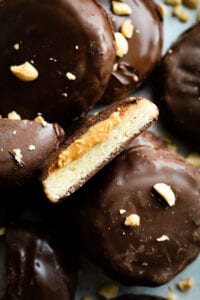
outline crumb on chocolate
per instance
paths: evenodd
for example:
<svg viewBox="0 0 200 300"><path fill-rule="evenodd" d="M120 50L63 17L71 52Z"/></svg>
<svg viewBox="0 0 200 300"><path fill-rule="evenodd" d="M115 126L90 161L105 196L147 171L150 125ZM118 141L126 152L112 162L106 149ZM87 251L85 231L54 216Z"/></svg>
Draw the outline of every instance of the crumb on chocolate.
<svg viewBox="0 0 200 300"><path fill-rule="evenodd" d="M165 295L164 298L168 300L177 300L177 296L173 293L169 293Z"/></svg>
<svg viewBox="0 0 200 300"><path fill-rule="evenodd" d="M156 192L167 202L170 207L175 205L176 199L175 195L171 187L165 183L156 183L153 187Z"/></svg>
<svg viewBox="0 0 200 300"><path fill-rule="evenodd" d="M34 145L29 145L29 149L28 147L29 151L32 151L36 149L36 146Z"/></svg>
<svg viewBox="0 0 200 300"><path fill-rule="evenodd" d="M7 119L14 120L21 120L21 117L17 112L13 111L9 113L8 113L7 117L9 118Z"/></svg>
<svg viewBox="0 0 200 300"><path fill-rule="evenodd" d="M121 57L122 57L128 53L128 43L125 37L119 32L115 32L115 36L116 48L116 56Z"/></svg>
<svg viewBox="0 0 200 300"><path fill-rule="evenodd" d="M138 75L134 74L133 77L132 77L134 82L139 82L139 78Z"/></svg>
<svg viewBox="0 0 200 300"><path fill-rule="evenodd" d="M158 242L163 242L169 240L169 237L167 235L163 235L156 239Z"/></svg>
<svg viewBox="0 0 200 300"><path fill-rule="evenodd" d="M125 212L126 214L126 210L124 209L120 209L119 212L120 215L124 214Z"/></svg>
<svg viewBox="0 0 200 300"><path fill-rule="evenodd" d="M26 82L30 82L35 80L37 79L39 75L38 71L30 62L26 61L26 62L20 65L16 65L10 66L10 70L13 74L16 77L22 81Z"/></svg>
<svg viewBox="0 0 200 300"><path fill-rule="evenodd" d="M132 214L128 216L127 216L124 223L125 226L135 227L136 226L140 226L140 216L136 214Z"/></svg>
<svg viewBox="0 0 200 300"><path fill-rule="evenodd" d="M76 80L76 75L72 74L74 73L68 72L67 71L66 76L68 79L69 80Z"/></svg>
<svg viewBox="0 0 200 300"><path fill-rule="evenodd" d="M34 120L36 122L41 123L43 127L46 127L47 125L47 123L41 115L39 112L38 115Z"/></svg>
<svg viewBox="0 0 200 300"><path fill-rule="evenodd" d="M64 93L62 93L63 98L64 97L68 97L68 95L65 91Z"/></svg>
<svg viewBox="0 0 200 300"><path fill-rule="evenodd" d="M131 15L132 11L129 5L126 3L116 1L112 1L112 10L114 14L119 15Z"/></svg>
<svg viewBox="0 0 200 300"><path fill-rule="evenodd" d="M21 151L21 149L17 148L18 149L13 149L12 152L12 154L16 162L20 165L22 165L22 156L23 158Z"/></svg>
<svg viewBox="0 0 200 300"><path fill-rule="evenodd" d="M116 63L114 63L113 68L113 72L116 72L118 68L118 64Z"/></svg>
<svg viewBox="0 0 200 300"><path fill-rule="evenodd" d="M124 35L125 38L130 39L132 37L134 29L134 27L132 23L131 19L126 19L128 20L125 20L122 24L120 28L120 32Z"/></svg>
<svg viewBox="0 0 200 300"><path fill-rule="evenodd" d="M21 44L17 43L13 45L13 47L15 50L19 50L20 46L20 45Z"/></svg>

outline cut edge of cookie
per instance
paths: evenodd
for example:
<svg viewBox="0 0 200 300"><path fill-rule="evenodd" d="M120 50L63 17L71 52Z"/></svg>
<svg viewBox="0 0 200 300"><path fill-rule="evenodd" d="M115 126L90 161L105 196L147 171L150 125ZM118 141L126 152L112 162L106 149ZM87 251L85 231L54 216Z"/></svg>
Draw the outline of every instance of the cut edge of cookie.
<svg viewBox="0 0 200 300"><path fill-rule="evenodd" d="M159 112L157 107L154 103L147 99L130 97L119 101L110 107L91 117L87 125L80 129L64 143L63 147L49 161L44 170L42 178L42 183L45 194L50 201L55 203L73 193L85 183L111 160L124 150L127 144L135 137L147 128L158 118Z"/></svg>

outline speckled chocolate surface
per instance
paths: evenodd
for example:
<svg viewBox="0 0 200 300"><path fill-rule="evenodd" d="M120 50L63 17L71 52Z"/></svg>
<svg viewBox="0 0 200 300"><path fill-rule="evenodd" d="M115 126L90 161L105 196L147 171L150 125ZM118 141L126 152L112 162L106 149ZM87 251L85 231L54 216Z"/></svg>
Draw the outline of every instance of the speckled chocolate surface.
<svg viewBox="0 0 200 300"><path fill-rule="evenodd" d="M112 22L115 32L120 32L120 28L125 20L131 20L131 23L134 27L133 33L132 37L128 39L128 53L121 58L116 58L117 69L113 72L107 88L101 100L104 103L109 103L118 99L137 89L144 81L147 78L158 63L161 57L163 41L163 27L162 18L154 2L150 0L146 0L142 1L138 0L127 0L126 3L133 12L129 15L118 15L113 12L112 5L110 0L97 0L106 10Z"/></svg>

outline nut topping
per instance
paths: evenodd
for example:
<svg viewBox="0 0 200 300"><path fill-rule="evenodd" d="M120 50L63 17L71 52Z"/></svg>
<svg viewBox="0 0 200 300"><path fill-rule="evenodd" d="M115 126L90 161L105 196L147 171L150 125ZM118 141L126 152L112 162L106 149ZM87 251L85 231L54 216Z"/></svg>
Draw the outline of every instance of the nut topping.
<svg viewBox="0 0 200 300"><path fill-rule="evenodd" d="M67 71L66 76L68 79L69 80L76 80L76 76L70 72L68 72Z"/></svg>
<svg viewBox="0 0 200 300"><path fill-rule="evenodd" d="M25 82L30 82L36 80L38 78L39 74L37 70L33 65L28 62L24 62L26 63L16 66L18 65L12 66L10 67L10 71L19 79Z"/></svg>
<svg viewBox="0 0 200 300"><path fill-rule="evenodd" d="M163 197L163 199L167 202L170 207L175 205L175 201L176 201L175 195L173 191L170 186L164 183L158 183L153 186L153 187L158 194Z"/></svg>
<svg viewBox="0 0 200 300"><path fill-rule="evenodd" d="M115 36L116 48L116 54L118 57L122 57L128 53L128 43L126 39L121 33L117 32L115 32Z"/></svg>
<svg viewBox="0 0 200 300"><path fill-rule="evenodd" d="M124 209L120 209L119 212L120 215L124 214L125 212L126 214L126 210Z"/></svg>

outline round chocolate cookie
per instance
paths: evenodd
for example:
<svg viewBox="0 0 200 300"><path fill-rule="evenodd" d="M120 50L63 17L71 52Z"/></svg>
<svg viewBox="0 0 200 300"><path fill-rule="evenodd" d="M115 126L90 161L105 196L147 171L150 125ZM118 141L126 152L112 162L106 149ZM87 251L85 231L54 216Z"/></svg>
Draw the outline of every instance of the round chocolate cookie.
<svg viewBox="0 0 200 300"><path fill-rule="evenodd" d="M137 89L150 74L153 70L155 66L159 61L161 57L163 39L162 26L162 18L155 4L152 0L126 0L121 3L114 1L112 6L112 0L97 0L107 12L113 25L115 32L120 32L127 41L128 45L128 52L121 57L117 56L111 78L109 82L106 90L101 100L104 103L109 103L114 101L127 95L131 92ZM124 4L128 6L128 7L123 14L122 11ZM116 4L119 8L116 10Z"/></svg>
<svg viewBox="0 0 200 300"><path fill-rule="evenodd" d="M167 298L165 298L154 296L142 295L138 295L128 294L127 295L123 295L113 299L116 300L163 300Z"/></svg>
<svg viewBox="0 0 200 300"><path fill-rule="evenodd" d="M32 300L40 299L47 300L70 300L74 298L77 268L73 261L71 254L69 251L64 248L55 233L51 232L44 224L28 222L22 222L22 223L8 227L6 234L6 300L17 300L15 299L25 300L29 299Z"/></svg>
<svg viewBox="0 0 200 300"><path fill-rule="evenodd" d="M1 41L0 50L0 66L1 70L0 95L0 114L6 114L13 109L28 119L32 119L38 112L42 113L47 121L65 124L72 120L72 118L92 108L102 95L110 77L115 57L114 36L112 27L104 10L93 0L78 0L74 1L68 0L5 0L0 8Z"/></svg>
<svg viewBox="0 0 200 300"><path fill-rule="evenodd" d="M38 175L44 161L53 151L57 149L62 142L65 136L63 129L57 124L53 124L43 121L41 122L25 120L13 120L6 118L0 119L0 189L2 190L19 187L25 183Z"/></svg>
<svg viewBox="0 0 200 300"><path fill-rule="evenodd" d="M170 280L196 258L200 248L200 176L194 168L181 157L161 147L137 146L126 150L93 178L82 190L82 206L80 216L80 229L81 243L85 253L111 277L127 285L132 285L136 284L150 286L162 285Z"/></svg>
<svg viewBox="0 0 200 300"><path fill-rule="evenodd" d="M200 45L200 24L197 24L182 34L176 42L172 46L163 59L160 70L159 76L162 80L161 87L161 99L160 103L161 109L161 115L168 127L169 127L185 140L186 139L197 148L200 149L200 143L199 139L200 129L200 57L199 49Z"/></svg>

